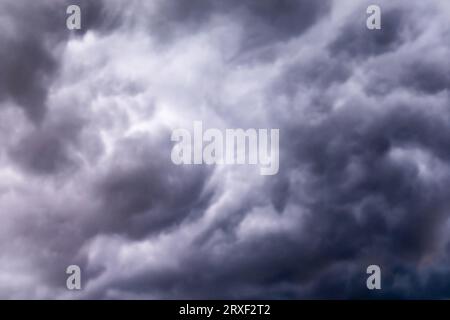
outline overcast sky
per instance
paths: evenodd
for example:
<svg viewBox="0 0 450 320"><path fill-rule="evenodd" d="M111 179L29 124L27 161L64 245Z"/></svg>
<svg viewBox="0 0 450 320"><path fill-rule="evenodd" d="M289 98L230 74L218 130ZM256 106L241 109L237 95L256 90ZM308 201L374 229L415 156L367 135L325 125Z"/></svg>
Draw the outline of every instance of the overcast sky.
<svg viewBox="0 0 450 320"><path fill-rule="evenodd" d="M450 298L450 2L446 0L359 1L351 0L254 0L50 1L0 0L0 298L128 299L133 298ZM176 166L170 161L172 129L191 126L198 119L210 128L280 128L280 169L277 175L261 176L256 168L245 166ZM366 268L373 263L382 269L382 290L374 292L366 289ZM66 290L66 266L78 264L82 271L82 291ZM366 7L374 3L382 8L382 30L366 29ZM82 31L66 29L67 5L79 4L82 12Z"/></svg>

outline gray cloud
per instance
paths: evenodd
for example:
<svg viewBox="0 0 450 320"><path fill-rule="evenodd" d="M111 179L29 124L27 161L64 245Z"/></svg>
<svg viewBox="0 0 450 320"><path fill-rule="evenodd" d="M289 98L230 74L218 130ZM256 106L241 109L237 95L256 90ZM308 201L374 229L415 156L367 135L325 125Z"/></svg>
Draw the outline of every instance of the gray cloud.
<svg viewBox="0 0 450 320"><path fill-rule="evenodd" d="M318 1L173 1L81 2L84 29L73 33L65 28L65 4L27 4L7 1L0 5L0 24L5 31L0 36L0 180L0 279L0 298L328 298L448 298L448 248L449 128L448 31L444 30L450 8L445 2L436 0L426 6L417 1L395 3L381 2L383 30L371 31L365 29L365 3ZM172 128L191 126L194 120L203 120L205 126L224 128L280 128L280 173L264 178L250 167L175 166L170 160ZM65 289L65 267L71 264L81 265L84 289L76 293ZM383 274L383 291L371 293L365 286L367 265L380 264Z"/></svg>

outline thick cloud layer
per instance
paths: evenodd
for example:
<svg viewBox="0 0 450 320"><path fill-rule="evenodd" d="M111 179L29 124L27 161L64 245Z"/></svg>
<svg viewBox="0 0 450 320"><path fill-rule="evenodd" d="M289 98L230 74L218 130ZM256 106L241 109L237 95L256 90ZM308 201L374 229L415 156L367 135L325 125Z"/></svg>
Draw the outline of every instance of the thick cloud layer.
<svg viewBox="0 0 450 320"><path fill-rule="evenodd" d="M0 298L414 298L449 298L450 290L446 280L450 274L449 210L450 170L450 41L448 0L378 2L382 9L382 30L366 29L366 8L373 2L357 1L270 0L226 1L207 0L103 1L80 1L83 30L70 32L65 25L67 2L37 2L4 0L0 5L0 283ZM176 166L170 161L172 130L179 127L190 128L197 119L214 128L280 128L280 172L273 176L261 176L253 166ZM83 291L67 291L65 268L73 264L81 266ZM366 268L373 263L382 268L382 290L374 292L366 289Z"/></svg>

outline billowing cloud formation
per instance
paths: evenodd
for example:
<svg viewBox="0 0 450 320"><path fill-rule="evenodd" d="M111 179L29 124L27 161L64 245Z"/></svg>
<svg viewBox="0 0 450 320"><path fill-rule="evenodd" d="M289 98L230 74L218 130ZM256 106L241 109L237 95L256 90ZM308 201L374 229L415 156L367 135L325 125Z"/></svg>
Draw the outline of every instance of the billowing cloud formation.
<svg viewBox="0 0 450 320"><path fill-rule="evenodd" d="M0 252L0 298L449 298L450 290L445 281L450 273L449 213L450 115L450 50L447 0L378 2L382 9L382 29L370 31L365 26L368 1L259 0L237 1L80 1L83 31L68 31L65 26L67 3L4 1L0 5ZM202 120L205 126L220 128L280 128L280 172L274 176L260 176L255 168L242 166L175 166L170 159L172 130L179 127L190 128L194 120ZM67 291L65 268L73 263L81 266L83 291ZM382 291L373 292L366 289L366 267L374 263L382 268Z"/></svg>

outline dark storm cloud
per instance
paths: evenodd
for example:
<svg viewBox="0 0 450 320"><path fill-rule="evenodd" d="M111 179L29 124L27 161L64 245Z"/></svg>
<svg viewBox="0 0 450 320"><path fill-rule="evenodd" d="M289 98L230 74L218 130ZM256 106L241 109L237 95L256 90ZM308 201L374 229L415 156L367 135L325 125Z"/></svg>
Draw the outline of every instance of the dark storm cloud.
<svg viewBox="0 0 450 320"><path fill-rule="evenodd" d="M431 61L436 58L429 58L425 57L420 59L414 58L410 60L399 62L396 72L389 73L385 73L381 70L377 70L366 86L368 94L383 95L390 93L394 90L401 88L407 90L417 91L423 94L437 94L450 88L450 64L444 59L439 59L439 62Z"/></svg>
<svg viewBox="0 0 450 320"><path fill-rule="evenodd" d="M349 17L347 22L338 34L336 38L330 45L330 50L332 54L341 55L341 59L364 58L389 52L394 50L401 46L406 40L408 34L414 32L413 23L410 16L408 16L409 10L403 7L397 8L386 8L383 12L382 20L383 26L381 30L375 30L369 33L367 32L366 23L366 16L360 14L360 12L364 12L367 7L361 6L354 14Z"/></svg>
<svg viewBox="0 0 450 320"><path fill-rule="evenodd" d="M446 191L450 182L449 176L429 181L421 179L417 166L412 163L398 161L390 156L393 148L408 148L412 146L428 150L435 157L448 161L445 141L432 142L437 136L450 137L444 122L438 116L431 118L423 111L400 107L381 115L360 114L354 110L331 117L320 125L294 128L285 127L291 137L296 137L292 152L290 173L297 166L307 168L311 175L307 185L302 187L308 196L299 199L299 186L288 182L276 183L279 192L292 203L297 201L306 205L310 212L296 234L267 235L238 244L232 227L226 240L232 249L217 256L210 256L210 251L198 241L183 260L183 270L160 270L121 280L113 285L121 290L162 294L166 298L231 298L262 298L272 295L278 298L307 297L324 298L345 298L418 297L422 296L443 297L443 292L434 292L429 284L421 285L420 275L409 265L418 265L423 258L439 249L450 204ZM381 294L368 292L365 286L365 267L375 261L383 267L385 292ZM407 288L395 288L396 279L407 278ZM230 211L226 224L234 224L235 215ZM280 219L287 213L280 209ZM307 288L303 293L299 287ZM438 276L432 272L431 278ZM215 290L218 285L222 290Z"/></svg>
<svg viewBox="0 0 450 320"><path fill-rule="evenodd" d="M41 6L34 3L15 2L7 1L2 4L2 21L6 26L6 32L2 32L0 39L0 100L11 99L21 107L31 119L38 121L44 117L47 87L57 66L57 62L52 49L62 36L57 24L65 22L55 13L54 8L45 2ZM47 37L46 41L40 37Z"/></svg>
<svg viewBox="0 0 450 320"><path fill-rule="evenodd" d="M279 80L275 83L271 89L275 95L280 94L291 98L297 94L301 88L321 90L325 89L336 83L344 82L350 77L351 73L350 67L339 59L326 54L318 55L311 59L296 61L285 66L283 70L283 74L279 78ZM324 92L320 91L319 95L323 96ZM326 73L327 77L322 76Z"/></svg>
<svg viewBox="0 0 450 320"><path fill-rule="evenodd" d="M110 30L117 25L117 19L113 17L105 19L103 1L64 1L60 2L44 1L38 3L26 1L5 1L0 6L2 13L0 17L4 30L0 35L0 101L11 101L24 110L28 117L35 122L43 121L46 111L46 102L48 90L59 68L59 61L63 43L73 34L84 33L88 30ZM79 32L72 32L66 29L66 9L69 4L77 4L84 10L83 21L83 29Z"/></svg>
<svg viewBox="0 0 450 320"><path fill-rule="evenodd" d="M122 279L118 278L111 283L112 287L125 292L129 291L139 293L153 294L165 298L214 299L233 298L263 298L269 296L280 298L293 298L298 293L289 283L301 283L298 278L299 256L292 255L292 249L301 252L301 247L294 244L284 236L276 237L269 236L260 239L256 242L241 244L234 243L230 238L230 243L235 249L223 252L219 255L212 255L208 248L200 245L191 248L188 256L184 257L182 261L183 268L174 270L168 269L153 270L136 274L132 277L126 276ZM314 269L321 270L305 261L307 265L302 267L306 276L315 273Z"/></svg>
<svg viewBox="0 0 450 320"><path fill-rule="evenodd" d="M417 166L407 162L399 162L389 157L389 153L394 148L406 148L413 146L427 150L435 157L441 157L446 151L445 142L432 142L438 137L448 137L445 122L438 117L431 119L423 112L414 112L406 108L400 108L383 116L366 119L367 115L356 115L342 114L332 117L316 128L309 128L295 135L305 137L297 147L301 165L309 167L313 175L311 189L311 197L316 199L311 208L312 215L308 218L306 230L308 239L318 239L317 246L313 252L320 252L321 256L337 261L356 261L364 256L379 261L388 261L393 264L399 259L406 263L416 263L422 258L437 248L437 244L443 231L442 227L448 216L449 201L446 195L446 187L450 182L446 176L433 181L425 181L420 178ZM327 295L326 291L321 291L322 295Z"/></svg>
<svg viewBox="0 0 450 320"><path fill-rule="evenodd" d="M78 192L75 196L84 199L86 203L67 203L63 205L52 204L53 200L48 203L40 203L38 207L28 209L24 212L18 212L18 226L14 234L23 241L31 243L27 248L32 252L28 258L33 261L36 273L46 285L59 288L65 284L65 268L71 264L78 264L84 271L83 281L86 285L104 272L104 268L90 265L86 254L81 252L81 248L98 236L105 235L123 236L127 239L136 240L143 239L169 231L185 221L197 219L209 205L214 191L205 187L211 172L200 167L193 171L181 167L177 167L167 160L171 150L166 130L162 134L149 140L143 137L122 140L115 156L115 161L95 178L95 182L91 185L85 181L80 184L81 190L77 188L73 192ZM76 182L73 174L61 179ZM48 166L54 163L40 160ZM45 252L40 251L41 247L45 247ZM58 192L65 193L63 188ZM43 139L40 135L35 139ZM51 161L58 160L54 156ZM50 157L55 155L50 151Z"/></svg>
<svg viewBox="0 0 450 320"><path fill-rule="evenodd" d="M407 65L405 73L401 78L401 84L406 87L410 87L425 93L435 94L450 89L450 63L442 60L442 64L436 64L435 62L417 61Z"/></svg>
<svg viewBox="0 0 450 320"><path fill-rule="evenodd" d="M15 145L11 147L10 154L13 160L17 161L17 163L32 173L43 174L55 174L77 166L77 161L76 157L71 150L73 148L78 148L78 138L79 134L82 129L83 123L81 119L67 117L61 120L57 123L51 124L41 127L34 128Z"/></svg>
<svg viewBox="0 0 450 320"><path fill-rule="evenodd" d="M330 1L292 0L252 0L244 1L232 0L228 1L212 0L196 0L187 2L172 0L163 2L156 18L156 23L151 25L161 34L160 41L167 41L171 34L179 32L183 34L201 31L208 27L208 23L217 16L222 16L241 25L243 33L241 40L241 47L238 55L244 54L245 52L282 42L301 35L319 20L326 15L330 7Z"/></svg>
<svg viewBox="0 0 450 320"><path fill-rule="evenodd" d="M174 166L170 160L170 132L165 132L157 139L149 141L147 136L121 140L117 154L118 160L106 171L96 187L96 194L101 203L100 213L96 225L100 232L108 232L123 233L131 238L140 238L153 233L161 232L165 229L171 227L185 219L196 216L208 206L211 193L204 188L210 171L200 167L195 170L186 170L186 168ZM131 164L127 159L133 159Z"/></svg>
<svg viewBox="0 0 450 320"><path fill-rule="evenodd" d="M244 25L245 31L243 43L243 50L247 50L253 48L288 40L293 37L299 36L326 14L329 7L329 1L311 1L307 0L303 1L282 0L282 1L267 0L259 1L238 2L237 7L244 6L239 10L245 15L244 20Z"/></svg>
<svg viewBox="0 0 450 320"><path fill-rule="evenodd" d="M450 144L449 115L448 41L443 40L445 32L431 32L446 23L438 3L421 20L419 2L381 3L383 30L367 31L365 5L322 1L234 1L168 1L151 3L81 2L85 30L71 33L65 27L64 6L4 3L9 15L0 17L9 30L0 36L0 103L15 102L35 123L12 122L8 108L1 108L0 130L11 132L2 149L0 180L1 241L0 268L12 281L0 288L1 297L126 298L402 298L409 297L448 298L449 244L447 235ZM262 125L281 129L280 173L272 177L253 176L250 169L233 167L175 166L170 160L170 126L192 119L234 127ZM84 290L78 293L65 291L65 266L78 263L83 271ZM373 293L365 288L366 267L373 263L382 266L382 291ZM231 60L213 40L222 34L224 43L234 48ZM34 268L38 271L20 286L14 280ZM228 107L219 110L210 101ZM48 105L50 87L54 97ZM63 50L69 39L74 41ZM346 13L340 18L338 9Z"/></svg>

